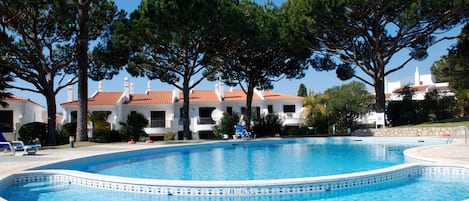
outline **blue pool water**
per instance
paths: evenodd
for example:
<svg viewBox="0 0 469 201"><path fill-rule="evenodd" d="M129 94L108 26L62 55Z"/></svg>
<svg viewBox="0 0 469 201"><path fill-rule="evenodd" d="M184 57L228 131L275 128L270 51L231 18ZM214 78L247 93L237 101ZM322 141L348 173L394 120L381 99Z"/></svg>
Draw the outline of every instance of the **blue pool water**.
<svg viewBox="0 0 469 201"><path fill-rule="evenodd" d="M385 138L370 140L358 140L354 138L309 138L251 142L231 142L133 151L92 157L43 166L35 169L68 169L117 176L158 179L181 180L251 180L308 177L339 174L371 170L405 163L403 150L420 145L441 144L445 141L417 140L412 138L402 141L389 141ZM175 201L189 200L212 201L230 200L235 201L293 200L433 200L460 200L469 199L469 181L464 179L440 177L416 176L402 179L392 183L375 184L370 186L343 190L277 195L229 196L197 196L163 195L124 192L91 188L62 181L32 182L10 186L0 190L0 196L8 200L80 200L85 201L98 200L102 201L109 200L152 200Z"/></svg>
<svg viewBox="0 0 469 201"><path fill-rule="evenodd" d="M312 177L357 172L382 168L404 163L403 150L420 145L440 142L419 142L415 140L404 143L380 142L371 142L355 141L351 138L328 138L312 139L303 139L280 140L265 142L245 142L225 143L167 150L163 149L158 149L136 152L131 155L116 155L103 159L84 159L76 162L72 165L58 165L53 169L68 169L100 174L126 177L173 180L255 180Z"/></svg>
<svg viewBox="0 0 469 201"><path fill-rule="evenodd" d="M343 201L355 200L366 201L393 201L397 200L416 201L426 200L439 201L459 201L469 199L469 181L459 180L446 181L444 180L422 177L410 181L402 185L391 188L384 188L376 190L361 192L345 192L338 194L330 194L326 193L318 194L302 194L263 196L220 197L204 197L157 195L118 192L114 191L100 190L71 185L66 183L57 183L53 184L44 182L31 183L19 186L10 187L0 192L0 196L11 201L29 200L48 201L63 201L67 200L88 201L130 201L128 200L149 201L157 200L164 201L262 201L268 201L272 200L281 201L299 201L320 200Z"/></svg>

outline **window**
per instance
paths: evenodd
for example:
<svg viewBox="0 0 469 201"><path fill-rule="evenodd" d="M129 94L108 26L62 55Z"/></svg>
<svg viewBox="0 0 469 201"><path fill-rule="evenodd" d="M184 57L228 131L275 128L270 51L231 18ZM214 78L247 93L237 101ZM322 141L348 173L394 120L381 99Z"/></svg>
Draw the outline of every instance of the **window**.
<svg viewBox="0 0 469 201"><path fill-rule="evenodd" d="M164 128L165 126L165 111L151 111L151 127L155 127Z"/></svg>
<svg viewBox="0 0 469 201"><path fill-rule="evenodd" d="M70 122L77 122L77 111L71 111L70 115L71 117L70 118Z"/></svg>
<svg viewBox="0 0 469 201"><path fill-rule="evenodd" d="M131 111L130 114L133 115L137 113L136 111Z"/></svg>
<svg viewBox="0 0 469 201"><path fill-rule="evenodd" d="M251 110L251 117L252 119L256 119L256 118L260 117L260 107L252 107ZM246 115L247 111L247 108L246 107L242 107L241 109L241 113L245 115Z"/></svg>
<svg viewBox="0 0 469 201"><path fill-rule="evenodd" d="M269 105L267 106L268 112L269 114L273 113L273 105Z"/></svg>
<svg viewBox="0 0 469 201"><path fill-rule="evenodd" d="M286 113L294 113L295 111L295 105L284 105L283 108L283 112Z"/></svg>
<svg viewBox="0 0 469 201"><path fill-rule="evenodd" d="M260 117L260 110L261 112L260 107L256 107L252 109L253 120L254 119L256 119Z"/></svg>
<svg viewBox="0 0 469 201"><path fill-rule="evenodd" d="M184 110L183 112L183 107L180 107L179 112L179 119L178 123L179 125L183 125L184 121L183 123L183 116ZM181 139L183 138L178 138Z"/></svg>
<svg viewBox="0 0 469 201"><path fill-rule="evenodd" d="M212 111L216 109L215 107L200 107L199 110L199 124L215 124L215 122L211 117L211 115Z"/></svg>
<svg viewBox="0 0 469 201"><path fill-rule="evenodd" d="M13 111L11 110L2 110L4 111L0 111L0 131L7 132L13 132Z"/></svg>
<svg viewBox="0 0 469 201"><path fill-rule="evenodd" d="M228 107L227 106L226 111L228 114L232 114L233 112L233 108L232 107Z"/></svg>

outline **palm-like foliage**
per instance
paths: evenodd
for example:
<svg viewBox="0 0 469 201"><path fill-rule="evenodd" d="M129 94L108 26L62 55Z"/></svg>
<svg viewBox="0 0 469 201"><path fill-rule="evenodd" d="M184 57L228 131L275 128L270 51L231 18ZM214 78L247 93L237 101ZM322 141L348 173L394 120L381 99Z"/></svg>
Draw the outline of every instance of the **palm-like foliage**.
<svg viewBox="0 0 469 201"><path fill-rule="evenodd" d="M127 116L127 121L125 122L120 122L118 123L122 126L121 127L120 131L123 136L129 140L137 140L141 137L144 137L149 136L145 133L144 128L148 125L148 121L143 114L137 113L132 113Z"/></svg>

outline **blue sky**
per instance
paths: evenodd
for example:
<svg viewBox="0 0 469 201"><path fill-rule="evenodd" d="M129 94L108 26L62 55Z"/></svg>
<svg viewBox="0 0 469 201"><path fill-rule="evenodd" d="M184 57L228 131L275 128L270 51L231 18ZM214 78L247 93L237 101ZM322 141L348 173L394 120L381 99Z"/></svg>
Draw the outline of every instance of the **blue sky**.
<svg viewBox="0 0 469 201"><path fill-rule="evenodd" d="M299 86L302 82L309 91L322 92L331 87L348 83L337 79L335 71L325 72L318 72L312 69L308 69L304 78L297 80L292 80L284 79L274 84L274 92L296 95ZM428 58L422 61L411 61L402 69L389 75L386 79L389 81L400 81L404 84L413 83L415 68L418 67L421 74L430 74L430 66L442 56L447 54L447 49L456 43L456 40L440 42L429 49L429 54ZM104 91L123 91L124 78L128 77L135 87L135 93L144 93L147 88L148 79L144 78L136 78L132 77L124 70L111 80L102 80ZM30 99L42 105L46 106L46 100L42 95L24 91L14 90L10 90L13 94ZM134 0L114 0L118 7L124 9L129 13L138 7L140 1ZM152 90L172 90L174 86L155 80L151 80ZM197 89L214 89L215 82L204 81L195 88ZM67 93L65 88L56 96L57 104L67 101ZM89 79L89 85L88 92L90 97L98 88L98 83ZM401 61L407 57L397 55L391 62L389 66L397 66ZM461 27L449 31L447 35L454 36L460 33ZM18 79L15 84L25 87L33 87L33 86ZM280 5L285 0L274 0L275 5ZM75 100L77 97L77 90L75 85L74 96ZM62 111L62 107L58 106L58 112ZM266 0L258 0L258 2L263 2ZM374 91L368 87L370 92ZM361 76L367 78L367 76Z"/></svg>

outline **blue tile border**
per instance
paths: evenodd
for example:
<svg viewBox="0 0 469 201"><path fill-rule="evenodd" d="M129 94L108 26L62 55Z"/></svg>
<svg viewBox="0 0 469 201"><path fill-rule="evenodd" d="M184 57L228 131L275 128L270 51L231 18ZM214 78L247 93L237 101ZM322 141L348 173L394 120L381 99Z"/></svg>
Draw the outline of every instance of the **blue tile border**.
<svg viewBox="0 0 469 201"><path fill-rule="evenodd" d="M319 194L323 193L339 195L345 191L369 191L384 187L383 185L391 187L401 185L417 177L431 177L469 180L469 168L461 166L411 163L413 164L404 164L388 168L356 173L338 175L306 178L251 181L188 181L166 180L139 179L102 175L69 170L33 170L11 175L1 180L0 181L0 190L11 186L34 182L67 183L92 188L134 193L140 193L164 195L207 196L241 196L264 195L283 195L303 193L312 193Z"/></svg>

